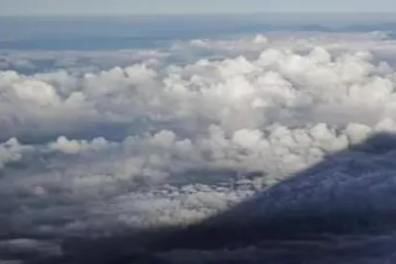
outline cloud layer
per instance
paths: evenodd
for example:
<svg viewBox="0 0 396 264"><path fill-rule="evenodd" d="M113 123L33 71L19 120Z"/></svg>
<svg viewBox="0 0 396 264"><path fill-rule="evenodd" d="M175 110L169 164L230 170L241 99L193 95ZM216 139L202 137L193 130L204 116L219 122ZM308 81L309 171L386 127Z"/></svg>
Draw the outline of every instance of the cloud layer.
<svg viewBox="0 0 396 264"><path fill-rule="evenodd" d="M33 52L22 58L11 53L3 54L0 75L0 138L5 142L0 145L0 196L8 200L1 203L0 225L10 226L1 233L71 234L105 234L124 227L146 227L192 223L229 208L259 191L323 160L326 156L359 143L377 132L396 132L396 64L396 42L380 32L348 34L302 33L289 34L275 33L224 40L203 39L176 43L166 50L131 52L130 59L125 59L126 51L98 54L77 52L67 60L55 52ZM39 62L49 58L54 62L53 71L40 71ZM34 69L32 74L23 74L23 67Z"/></svg>

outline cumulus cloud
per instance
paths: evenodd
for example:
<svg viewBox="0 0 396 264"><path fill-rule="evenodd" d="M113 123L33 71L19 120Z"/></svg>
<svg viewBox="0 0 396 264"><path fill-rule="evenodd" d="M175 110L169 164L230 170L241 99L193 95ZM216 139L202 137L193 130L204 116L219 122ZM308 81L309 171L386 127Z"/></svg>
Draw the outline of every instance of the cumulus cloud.
<svg viewBox="0 0 396 264"><path fill-rule="evenodd" d="M133 55L135 59L123 60L126 52L88 54L90 62L82 65L60 59L59 54L49 52L29 55L32 63L48 56L56 60L60 70L26 73L8 65L17 63L10 54L0 73L0 137L3 141L0 147L0 196L7 196L15 211L6 206L0 217L0 223L13 225L13 232L61 233L108 232L119 226L143 227L184 224L195 222L224 210L295 173L321 162L327 156L360 143L376 133L396 131L396 78L395 69L396 42L377 32L349 34L329 33L273 33L228 40L203 39L176 43L165 52L148 51ZM81 62L83 54L69 52L65 56ZM31 245L24 240L17 245ZM93 64L96 68L84 67Z"/></svg>
<svg viewBox="0 0 396 264"><path fill-rule="evenodd" d="M49 146L48 146L50 150L58 151L70 154L75 154L85 150L92 149L99 149L104 148L108 144L106 140L103 138L97 138L91 141L92 142L88 142L85 140L70 140L63 136L60 136L56 141L56 142L49 143Z"/></svg>
<svg viewBox="0 0 396 264"><path fill-rule="evenodd" d="M21 145L16 138L12 138L7 141L1 144L0 147L0 168L4 168L8 162L9 163L16 162L22 159L23 152L27 152L32 149L28 146Z"/></svg>

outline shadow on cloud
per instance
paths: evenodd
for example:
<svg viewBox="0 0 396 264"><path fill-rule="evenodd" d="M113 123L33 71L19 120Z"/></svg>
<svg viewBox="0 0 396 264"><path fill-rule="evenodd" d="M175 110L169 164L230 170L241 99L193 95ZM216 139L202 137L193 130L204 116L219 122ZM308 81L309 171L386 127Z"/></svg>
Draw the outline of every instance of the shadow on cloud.
<svg viewBox="0 0 396 264"><path fill-rule="evenodd" d="M300 172L227 211L214 216L199 223L183 227L161 228L154 230L133 230L112 237L93 239L67 239L64 244L65 258L53 263L97 263L116 264L139 263L299 263L352 263L363 259L367 261L372 259L386 261L396 257L396 251L392 245L396 240L392 234L395 230L396 205L396 134L376 134L363 143L329 156L322 162L310 168Z"/></svg>

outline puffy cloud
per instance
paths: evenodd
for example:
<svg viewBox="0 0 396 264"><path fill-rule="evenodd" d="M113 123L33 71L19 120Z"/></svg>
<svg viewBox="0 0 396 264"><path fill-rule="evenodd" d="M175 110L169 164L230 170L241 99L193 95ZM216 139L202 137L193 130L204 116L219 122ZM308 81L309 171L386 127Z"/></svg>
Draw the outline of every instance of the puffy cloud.
<svg viewBox="0 0 396 264"><path fill-rule="evenodd" d="M60 151L69 154L75 154L85 150L92 149L99 149L104 148L108 145L107 141L103 138L99 138L93 139L90 143L85 140L68 140L66 137L62 136L57 139L57 141L49 144L49 149L51 150Z"/></svg>
<svg viewBox="0 0 396 264"><path fill-rule="evenodd" d="M35 103L39 105L53 105L58 103L59 99L53 87L46 83L33 80L29 80L19 83L13 84L13 90L15 91L17 98L29 102Z"/></svg>
<svg viewBox="0 0 396 264"><path fill-rule="evenodd" d="M266 36L258 35L229 40L204 39L177 43L164 52L152 51L123 51L85 54L90 62L82 63L84 54L69 52L71 62L57 53L29 53L31 63L47 56L57 61L59 70L25 74L12 67L0 73L0 138L5 142L0 145L0 166L4 175L0 179L0 197L7 196L10 206L0 202L0 224L12 225L16 232L32 231L42 234L55 234L73 232L77 234L111 232L119 226L145 227L196 222L226 209L297 172L321 162L327 156L362 142L373 134L396 129L395 58L396 42L379 33L334 34L310 33L271 33ZM136 57L123 60L127 54Z"/></svg>
<svg viewBox="0 0 396 264"><path fill-rule="evenodd" d="M16 162L21 160L24 153L32 149L28 146L25 146L20 144L17 139L13 138L12 138L7 141L1 144L0 147L0 168L3 168L7 163Z"/></svg>

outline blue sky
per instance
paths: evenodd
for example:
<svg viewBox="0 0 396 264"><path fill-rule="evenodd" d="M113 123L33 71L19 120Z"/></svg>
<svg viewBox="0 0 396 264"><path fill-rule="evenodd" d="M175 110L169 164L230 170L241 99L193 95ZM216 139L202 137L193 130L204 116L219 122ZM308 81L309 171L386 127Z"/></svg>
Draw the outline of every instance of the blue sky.
<svg viewBox="0 0 396 264"><path fill-rule="evenodd" d="M0 15L106 15L129 14L174 14L197 13L203 14L218 13L242 13L265 12L374 12L396 12L396 0L279 0L0 0Z"/></svg>

